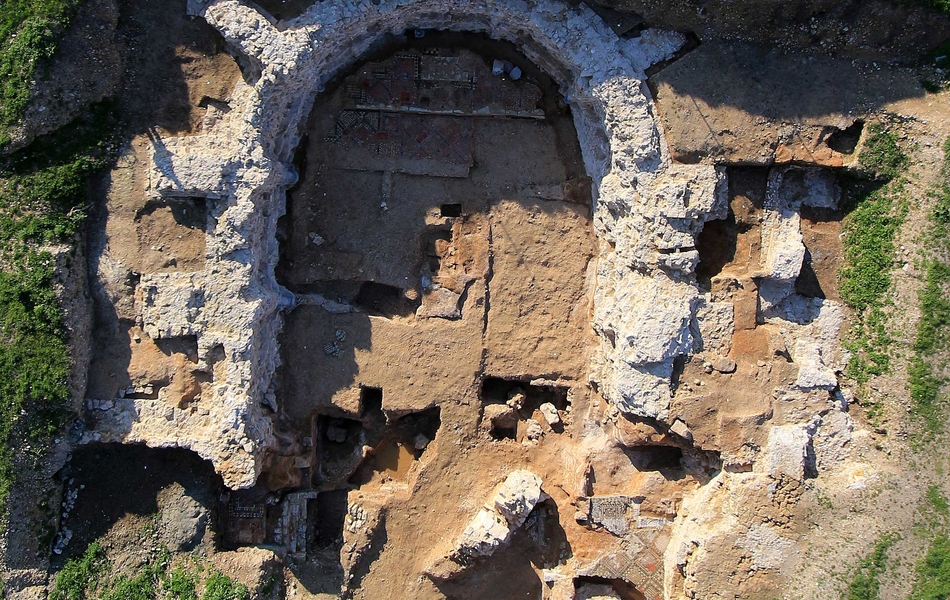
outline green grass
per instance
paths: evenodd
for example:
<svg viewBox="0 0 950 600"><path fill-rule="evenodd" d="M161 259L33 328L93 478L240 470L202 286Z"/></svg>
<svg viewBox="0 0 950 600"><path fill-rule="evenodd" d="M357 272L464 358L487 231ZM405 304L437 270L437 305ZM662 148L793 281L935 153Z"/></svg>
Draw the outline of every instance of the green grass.
<svg viewBox="0 0 950 600"><path fill-rule="evenodd" d="M876 178L888 180L894 179L903 173L909 165L909 158L900 147L898 135L875 122L868 127L868 134L858 161L860 166Z"/></svg>
<svg viewBox="0 0 950 600"><path fill-rule="evenodd" d="M197 572L209 571L200 600L249 600L250 593L247 587L234 581L215 569L205 569L201 563L189 563L189 568L180 564L171 569L172 556L167 550L163 550L153 559L129 571L115 573L114 566L106 557L99 543L94 541L80 557L68 559L55 580L48 600L199 600L197 592L198 580Z"/></svg>
<svg viewBox="0 0 950 600"><path fill-rule="evenodd" d="M69 559L58 575L49 596L49 600L84 600L92 597L99 579L110 569L98 542L92 542L81 557Z"/></svg>
<svg viewBox="0 0 950 600"><path fill-rule="evenodd" d="M219 572L215 571L207 579L204 592L202 596L202 600L248 600L250 595L247 587L241 584L235 582Z"/></svg>
<svg viewBox="0 0 950 600"><path fill-rule="evenodd" d="M871 378L890 372L893 340L889 332L887 310L887 296L892 284L891 272L895 265L895 237L907 215L908 203L905 197L905 173L910 160L900 147L897 135L877 124L872 124L858 160L861 170L859 175L845 179L843 204L847 213L843 226L844 263L838 274L841 299L855 312L855 318L841 343L852 355L844 374L860 384L866 384ZM882 408L868 398L862 402L871 421L878 426Z"/></svg>
<svg viewBox="0 0 950 600"><path fill-rule="evenodd" d="M841 279L840 292L842 299L857 312L863 313L882 304L882 299L891 286L890 272L893 267L895 250L894 237L906 215L906 209L898 200L903 186L896 182L867 194L856 201L857 205L847 217L844 226L844 245L845 265L839 273Z"/></svg>
<svg viewBox="0 0 950 600"><path fill-rule="evenodd" d="M196 591L197 579L193 574L187 572L180 567L169 573L165 587L169 598L173 600L198 600Z"/></svg>
<svg viewBox="0 0 950 600"><path fill-rule="evenodd" d="M30 98L30 84L38 67L55 53L59 39L68 26L71 15L83 0L5 0L0 3L0 148L9 143L9 129L19 123Z"/></svg>
<svg viewBox="0 0 950 600"><path fill-rule="evenodd" d="M925 556L917 566L917 574L918 578L909 597L909 600L947 600L950 596L950 539L945 533L941 533L931 543Z"/></svg>
<svg viewBox="0 0 950 600"><path fill-rule="evenodd" d="M917 327L913 351L908 367L908 382L915 415L923 421L926 431L931 434L937 434L942 429L946 419L946 398L940 393L946 381L940 374L946 366L945 350L950 339L950 265L947 261L950 250L950 137L944 145L944 159L939 181L930 194L934 201L926 242L928 255L924 263L926 274L924 287L918 294L921 315Z"/></svg>
<svg viewBox="0 0 950 600"><path fill-rule="evenodd" d="M950 0L915 0L917 3L922 4L938 12L946 14L950 14Z"/></svg>
<svg viewBox="0 0 950 600"><path fill-rule="evenodd" d="M82 225L88 200L86 186L90 174L103 167L109 158L103 143L110 129L107 107L98 107L87 116L49 138L40 139L29 147L6 158L0 165L0 325L0 443L0 511L4 506L14 480L14 448L31 439L39 449L60 429L68 416L70 359L68 340L54 286L56 278L53 256L40 247L53 243L69 243Z"/></svg>
<svg viewBox="0 0 950 600"><path fill-rule="evenodd" d="M893 536L884 536L876 542L871 553L861 561L858 567L853 574L845 592L842 596L842 600L880 600L880 577L887 570L887 552L896 540Z"/></svg>
<svg viewBox="0 0 950 600"><path fill-rule="evenodd" d="M925 496L930 507L939 515L945 517L950 516L950 504L942 493L938 485L931 485L926 492Z"/></svg>

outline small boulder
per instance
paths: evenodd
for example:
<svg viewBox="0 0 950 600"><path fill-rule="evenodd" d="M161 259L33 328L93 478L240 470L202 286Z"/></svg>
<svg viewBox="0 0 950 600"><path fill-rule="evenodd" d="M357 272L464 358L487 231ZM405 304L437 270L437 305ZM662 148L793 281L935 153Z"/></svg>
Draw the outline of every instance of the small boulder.
<svg viewBox="0 0 950 600"><path fill-rule="evenodd" d="M517 428L518 416L512 408L504 404L489 404L484 407L483 420L490 423L492 429L512 429Z"/></svg>
<svg viewBox="0 0 950 600"><path fill-rule="evenodd" d="M416 450L422 451L427 447L430 442L429 438L422 433L416 435L413 439L413 445Z"/></svg>
<svg viewBox="0 0 950 600"><path fill-rule="evenodd" d="M525 470L519 470L511 473L497 491L492 501L494 507L514 529L519 527L541 498L541 478L532 472Z"/></svg>
<svg viewBox="0 0 950 600"><path fill-rule="evenodd" d="M524 391L519 388L515 388L509 393L507 403L508 406L515 410L520 410L523 408L526 398Z"/></svg>
<svg viewBox="0 0 950 600"><path fill-rule="evenodd" d="M528 419L526 422L525 439L529 442L535 443L539 442L544 433L539 422L533 419Z"/></svg>
<svg viewBox="0 0 950 600"><path fill-rule="evenodd" d="M676 419L670 429L670 431L676 435L689 441L692 441L693 437L687 426L682 420Z"/></svg>
<svg viewBox="0 0 950 600"><path fill-rule="evenodd" d="M711 361L711 365L713 369L721 373L726 373L726 374L735 372L737 365L735 361L726 357L718 356Z"/></svg>
<svg viewBox="0 0 950 600"><path fill-rule="evenodd" d="M555 406L551 403L543 403L539 408L546 421L551 427L555 427L561 425L561 420L558 412Z"/></svg>

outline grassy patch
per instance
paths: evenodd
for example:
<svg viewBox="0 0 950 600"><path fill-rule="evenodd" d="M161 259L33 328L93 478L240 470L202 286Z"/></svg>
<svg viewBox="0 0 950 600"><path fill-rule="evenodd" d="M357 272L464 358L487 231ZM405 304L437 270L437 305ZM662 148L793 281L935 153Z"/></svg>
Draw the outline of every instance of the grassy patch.
<svg viewBox="0 0 950 600"><path fill-rule="evenodd" d="M842 299L856 314L841 344L853 354L844 373L859 384L866 384L871 378L890 372L893 341L889 328L887 295L892 285L891 273L895 265L895 238L905 220L909 205L905 192L906 180L904 174L911 162L900 146L897 134L877 124L872 124L858 161L862 169L863 178L853 177L844 181L844 207L847 212L843 229L844 264L838 274ZM879 427L884 408L866 395L862 402L872 423Z"/></svg>
<svg viewBox="0 0 950 600"><path fill-rule="evenodd" d="M844 226L844 243L845 265L839 273L841 279L840 292L842 299L857 312L862 313L880 305L891 284L890 272L893 267L895 250L894 237L906 215L906 207L899 199L904 186L897 182L873 191L854 200L856 205L847 217Z"/></svg>
<svg viewBox="0 0 950 600"><path fill-rule="evenodd" d="M89 175L104 165L108 159L103 142L110 128L105 108L101 107L52 137L39 140L26 149L8 157L0 165L0 328L0 497L1 511L14 481L13 449L29 440L40 442L31 446L44 447L43 441L56 433L66 418L69 399L69 348L54 285L56 279L54 257L40 247L53 243L68 243L82 224L88 199L86 188Z"/></svg>
<svg viewBox="0 0 950 600"><path fill-rule="evenodd" d="M9 129L18 124L29 101L30 85L37 67L54 54L60 37L67 27L71 16L83 0L4 0L0 5L0 148L9 142Z"/></svg>
<svg viewBox="0 0 950 600"><path fill-rule="evenodd" d="M179 567L168 574L167 582L165 587L171 600L198 600L197 595L197 580L196 576L185 571L182 567Z"/></svg>
<svg viewBox="0 0 950 600"><path fill-rule="evenodd" d="M946 260L950 251L950 137L944 145L944 160L939 181L931 193L934 203L930 218L927 244L928 256L924 263L926 274L925 285L918 295L921 313L917 328L912 357L908 366L908 381L915 414L922 419L927 431L933 435L941 430L946 417L945 398L940 394L945 381L940 375L946 365L945 351L950 340L950 265Z"/></svg>
<svg viewBox="0 0 950 600"><path fill-rule="evenodd" d="M909 165L909 158L900 147L897 134L886 129L880 124L874 123L869 126L868 135L858 161L860 166L876 178L888 180L896 178L904 172Z"/></svg>
<svg viewBox="0 0 950 600"><path fill-rule="evenodd" d="M918 578L908 600L947 600L950 596L950 538L945 534L940 534L932 542L926 554L917 567Z"/></svg>
<svg viewBox="0 0 950 600"><path fill-rule="evenodd" d="M853 574L846 590L842 596L842 600L880 600L880 577L887 569L887 552L896 540L891 536L884 536L877 541L871 553L861 561L858 567Z"/></svg>
<svg viewBox="0 0 950 600"><path fill-rule="evenodd" d="M943 517L947 517L950 516L950 504L937 485L931 485L926 492L925 496L930 507L939 515Z"/></svg>
<svg viewBox="0 0 950 600"><path fill-rule="evenodd" d="M950 0L914 0L919 3L924 5L936 11L946 14L950 14Z"/></svg>
<svg viewBox="0 0 950 600"><path fill-rule="evenodd" d="M93 542L87 548L82 556L68 560L58 575L49 596L49 600L84 600L88 598L93 598L99 578L105 574L109 567L98 542Z"/></svg>
<svg viewBox="0 0 950 600"><path fill-rule="evenodd" d="M219 572L215 571L208 578L205 585L205 590L202 596L202 600L248 600L249 596L249 591L247 587L241 584L235 582Z"/></svg>
<svg viewBox="0 0 950 600"><path fill-rule="evenodd" d="M886 373L890 370L892 338L888 330L887 295L892 283L891 274L895 261L895 238L908 212L903 174L910 161L900 147L897 135L877 124L872 124L858 161L864 177L852 177L843 181L844 194L843 203L847 214L843 227L844 263L838 274L842 300L856 313L850 329L842 343L852 354L845 374L860 384L866 383L873 377ZM881 415L880 407L865 399L864 405L872 422L877 423Z"/></svg>
<svg viewBox="0 0 950 600"><path fill-rule="evenodd" d="M172 558L168 550L162 550L156 557L132 570L125 572L115 572L114 567L105 556L99 543L93 541L81 557L69 559L56 577L49 599L54 600L166 600L199 600L197 593L199 574L207 571L201 600L249 600L250 593L247 587L234 581L215 569L207 569L200 563L179 564L172 569Z"/></svg>

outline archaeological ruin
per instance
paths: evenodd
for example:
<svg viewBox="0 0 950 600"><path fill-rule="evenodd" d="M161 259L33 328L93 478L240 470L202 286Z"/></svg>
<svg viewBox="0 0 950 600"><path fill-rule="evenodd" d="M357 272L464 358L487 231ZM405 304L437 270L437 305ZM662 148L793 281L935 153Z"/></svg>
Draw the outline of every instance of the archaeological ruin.
<svg viewBox="0 0 950 600"><path fill-rule="evenodd" d="M887 184L871 176L863 160L881 123L907 127L901 146L937 154L950 121L946 91L925 96L898 70L840 75L842 88L862 87L860 101L834 89L835 75L821 71L824 92L792 98L794 83L769 83L769 74L828 68L827 57L798 58L763 47L734 60L709 30L729 30L723 12L679 28L675 14L639 16L622 2L568 2L564 0L186 0L168 6L89 0L91 12L128 41L142 39L155 77L135 84L142 99L113 109L134 125L103 173L92 179L88 218L76 260L65 267L78 282L72 304L63 304L71 339L70 385L77 415L61 432L37 482L11 491L12 524L3 543L6 594L12 598L125 598L104 578L78 597L61 590L77 560L100 561L116 573L149 573L156 598L189 598L174 591L174 573L191 573L192 588L222 573L240 582L246 596L193 593L192 599L613 599L838 598L841 583L882 534L884 503L910 497L887 464L896 443L864 398L891 393L848 370L874 352L854 341L862 309L855 308L849 273L857 193L876 194ZM901 260L878 267L910 273L914 241L898 236ZM900 321L902 283L881 313ZM842 41L841 74L863 59ZM38 510L51 511L41 537L28 526ZM900 102L937 102L924 119ZM155 22L155 39L134 37ZM893 205L914 215L916 200Z"/></svg>

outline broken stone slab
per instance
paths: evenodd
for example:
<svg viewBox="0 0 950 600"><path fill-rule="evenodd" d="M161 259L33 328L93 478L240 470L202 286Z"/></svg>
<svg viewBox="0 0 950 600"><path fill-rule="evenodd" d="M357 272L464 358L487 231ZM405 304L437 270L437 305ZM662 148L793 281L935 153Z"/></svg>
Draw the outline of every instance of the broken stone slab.
<svg viewBox="0 0 950 600"><path fill-rule="evenodd" d="M696 313L696 324L694 328L695 351L717 351L721 349L727 350L731 347L732 339L735 329L735 307L733 302L723 301L712 301L707 297L700 300Z"/></svg>
<svg viewBox="0 0 950 600"><path fill-rule="evenodd" d="M602 331L608 329L615 332L615 351L620 359L632 366L660 362L691 351L693 343L690 327L699 299L694 287L684 282L676 282L662 272L651 275L633 274L618 282L609 299L599 297L601 290L595 290L595 322Z"/></svg>
<svg viewBox="0 0 950 600"><path fill-rule="evenodd" d="M542 498L541 478L532 472L525 470L519 470L511 473L497 489L488 503L479 510L462 532L453 549L432 561L425 571L431 578L439 580L447 579L460 573L476 559L491 555L500 547L508 542L514 530L523 525L528 516Z"/></svg>
<svg viewBox="0 0 950 600"><path fill-rule="evenodd" d="M816 340L809 338L800 338L796 342L792 352L793 361L799 364L799 371L794 385L802 390L822 389L829 390L835 389L838 384L837 376L833 370L825 365L821 346Z"/></svg>
<svg viewBox="0 0 950 600"><path fill-rule="evenodd" d="M841 195L841 189L837 182L837 178L834 173L826 169L808 168L795 166L773 168L768 175L767 194L768 204L787 208L793 210L798 210L803 206L818 208L836 209L839 203Z"/></svg>
<svg viewBox="0 0 950 600"><path fill-rule="evenodd" d="M801 230L801 218L798 210L783 208L766 208L764 218L761 226L762 254L762 274L767 277L785 281L792 281L797 278L801 271L806 251Z"/></svg>
<svg viewBox="0 0 950 600"><path fill-rule="evenodd" d="M556 408L552 403L547 402L540 405L539 409L548 424L553 428L562 424L559 414Z"/></svg>
<svg viewBox="0 0 950 600"><path fill-rule="evenodd" d="M624 52L630 52L631 60L641 71L645 71L653 65L669 59L686 44L687 40L686 36L676 31L669 29L651 27L643 30L640 35L630 39L622 38L626 42L623 46Z"/></svg>
<svg viewBox="0 0 950 600"><path fill-rule="evenodd" d="M692 434L685 423L679 419L676 419L670 429L670 431L676 435L689 441L692 441L693 437Z"/></svg>
<svg viewBox="0 0 950 600"><path fill-rule="evenodd" d="M613 368L613 378L605 383L605 393L619 410L629 414L661 420L665 420L668 415L671 397L670 380L673 369L673 359L664 362L633 366L624 364Z"/></svg>
<svg viewBox="0 0 950 600"><path fill-rule="evenodd" d="M490 555L507 540L511 532L510 527L498 513L487 508L482 508L464 530L459 541L458 548L459 555L469 558L473 558Z"/></svg>
<svg viewBox="0 0 950 600"><path fill-rule="evenodd" d="M526 419L525 439L525 443L538 443L541 439L543 435L543 430L539 422L533 419Z"/></svg>

